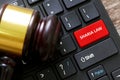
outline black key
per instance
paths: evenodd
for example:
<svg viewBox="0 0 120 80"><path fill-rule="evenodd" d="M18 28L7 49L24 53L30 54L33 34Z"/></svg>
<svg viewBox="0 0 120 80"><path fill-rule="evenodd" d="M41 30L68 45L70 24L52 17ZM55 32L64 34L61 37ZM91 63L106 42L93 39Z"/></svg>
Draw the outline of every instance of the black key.
<svg viewBox="0 0 120 80"><path fill-rule="evenodd" d="M80 68L80 69L84 69L94 64L107 58L117 53L118 51L113 41L111 41L113 40L109 38L105 40L87 49L83 50L83 51L76 54L75 53L75 58Z"/></svg>
<svg viewBox="0 0 120 80"><path fill-rule="evenodd" d="M66 14L62 16L61 15L61 19L66 29L66 30L70 30L81 25L81 22L79 18L75 12L76 11L72 11L72 12Z"/></svg>
<svg viewBox="0 0 120 80"><path fill-rule="evenodd" d="M33 4L41 0L28 0L29 5L30 4Z"/></svg>
<svg viewBox="0 0 120 80"><path fill-rule="evenodd" d="M106 76L103 77L97 80L108 80L110 79Z"/></svg>
<svg viewBox="0 0 120 80"><path fill-rule="evenodd" d="M42 12L43 11L41 11L39 6L36 6L32 7L32 8L39 11L40 15L41 18L45 17L44 16Z"/></svg>
<svg viewBox="0 0 120 80"><path fill-rule="evenodd" d="M83 18L85 21L86 22L87 22L96 18L100 15L99 14L95 6L93 6L95 5L91 3L89 4L88 4L83 7L82 7L79 9L81 13Z"/></svg>
<svg viewBox="0 0 120 80"><path fill-rule="evenodd" d="M47 0L43 3L43 7L44 7L46 12L47 12L48 15L57 14L63 11L63 9L58 0Z"/></svg>
<svg viewBox="0 0 120 80"><path fill-rule="evenodd" d="M34 80L32 76L30 76L25 78L23 79L25 80Z"/></svg>
<svg viewBox="0 0 120 80"><path fill-rule="evenodd" d="M17 6L25 7L25 5L22 0L14 0L11 2L9 3Z"/></svg>
<svg viewBox="0 0 120 80"><path fill-rule="evenodd" d="M70 8L83 2L87 0L63 0L67 8Z"/></svg>
<svg viewBox="0 0 120 80"><path fill-rule="evenodd" d="M0 4L8 3L14 5L18 6L25 7L25 5L23 1L24 0L1 0Z"/></svg>
<svg viewBox="0 0 120 80"><path fill-rule="evenodd" d="M93 69L88 71L88 74L91 80L95 80L105 75L106 73L103 67L104 66L99 65L101 66L97 66L97 67Z"/></svg>
<svg viewBox="0 0 120 80"><path fill-rule="evenodd" d="M38 80L57 80L51 68L47 68L49 69L46 69L42 71L37 73L37 76Z"/></svg>
<svg viewBox="0 0 120 80"><path fill-rule="evenodd" d="M60 42L60 50L62 55L64 55L71 52L76 49L76 47L70 35L67 35L63 37Z"/></svg>
<svg viewBox="0 0 120 80"><path fill-rule="evenodd" d="M72 75L72 74L76 73L76 70L71 60L69 59L71 58L69 58L65 59L64 61L62 61L56 65L58 71L60 75L63 79L67 77Z"/></svg>
<svg viewBox="0 0 120 80"><path fill-rule="evenodd" d="M120 69L117 70L113 72L112 71L112 75L114 79L115 80L120 80Z"/></svg>

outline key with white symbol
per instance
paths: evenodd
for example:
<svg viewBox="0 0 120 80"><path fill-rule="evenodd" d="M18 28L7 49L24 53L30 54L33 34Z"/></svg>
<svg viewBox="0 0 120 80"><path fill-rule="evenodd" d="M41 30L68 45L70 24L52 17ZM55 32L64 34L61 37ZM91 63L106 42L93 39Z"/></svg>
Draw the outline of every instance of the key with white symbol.
<svg viewBox="0 0 120 80"><path fill-rule="evenodd" d="M37 76L38 80L57 80L51 68L49 68L44 70L43 70L37 73Z"/></svg>
<svg viewBox="0 0 120 80"><path fill-rule="evenodd" d="M43 79L45 75L41 73L40 75L41 79Z"/></svg>
<svg viewBox="0 0 120 80"><path fill-rule="evenodd" d="M76 70L70 58L68 58L62 61L56 65L58 71L60 75L63 79L75 73L76 71Z"/></svg>
<svg viewBox="0 0 120 80"><path fill-rule="evenodd" d="M120 69L118 69L112 72L112 77L113 75L114 80L120 80Z"/></svg>
<svg viewBox="0 0 120 80"><path fill-rule="evenodd" d="M64 75L66 75L66 72L65 72L63 64L60 64L59 66L63 72Z"/></svg>

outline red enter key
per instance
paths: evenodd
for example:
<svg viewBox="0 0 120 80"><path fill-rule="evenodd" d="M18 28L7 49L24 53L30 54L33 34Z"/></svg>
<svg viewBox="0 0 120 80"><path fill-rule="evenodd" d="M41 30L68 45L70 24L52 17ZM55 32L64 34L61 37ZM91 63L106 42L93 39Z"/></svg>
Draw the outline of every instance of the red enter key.
<svg viewBox="0 0 120 80"><path fill-rule="evenodd" d="M101 20L98 21L85 27L74 32L74 35L78 43L81 48L86 46L96 41L105 37L109 35L109 33L103 21Z"/></svg>

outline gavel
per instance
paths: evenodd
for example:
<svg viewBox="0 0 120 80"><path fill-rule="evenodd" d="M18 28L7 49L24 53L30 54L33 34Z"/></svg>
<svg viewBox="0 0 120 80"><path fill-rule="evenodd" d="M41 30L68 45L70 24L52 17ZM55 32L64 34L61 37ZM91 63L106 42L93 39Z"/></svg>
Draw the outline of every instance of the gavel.
<svg viewBox="0 0 120 80"><path fill-rule="evenodd" d="M6 4L4 5L3 5L0 11L0 51L1 55L5 55L4 56L0 58L0 63L1 71L3 71L0 76L0 80L10 80L10 77L14 69L15 63L14 59L13 58L19 57L24 60L27 61L29 61L29 57L34 57L34 55L37 55L41 61L44 61L50 58L54 55L55 46L59 37L60 32L61 28L61 24L57 17L55 15L51 15L47 17L41 19L38 11L32 9L15 6L7 4ZM7 66L8 70L12 72L6 72L5 74L4 70L5 66L3 66L3 64ZM7 74L8 78L4 78ZM3 76L3 72L4 72L5 76Z"/></svg>

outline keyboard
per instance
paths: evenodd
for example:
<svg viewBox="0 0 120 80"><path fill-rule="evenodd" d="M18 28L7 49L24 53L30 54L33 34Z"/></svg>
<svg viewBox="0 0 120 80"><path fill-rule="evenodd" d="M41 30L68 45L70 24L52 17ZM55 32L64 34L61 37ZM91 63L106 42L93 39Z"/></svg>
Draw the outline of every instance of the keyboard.
<svg viewBox="0 0 120 80"><path fill-rule="evenodd" d="M19 62L16 67L14 75L12 80L120 80L120 50L120 38L114 26L100 0L0 0L0 6L5 3L9 3L15 5L21 6L22 7L26 7L38 10L40 12L41 18L45 17L49 15L53 15L53 14L57 15L62 24L62 30L57 44L54 58L50 59L50 60L43 63L38 60L33 60L29 63L27 64L17 61Z"/></svg>

